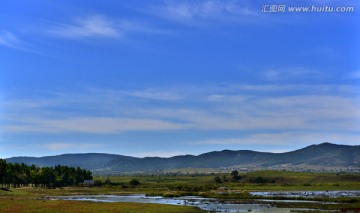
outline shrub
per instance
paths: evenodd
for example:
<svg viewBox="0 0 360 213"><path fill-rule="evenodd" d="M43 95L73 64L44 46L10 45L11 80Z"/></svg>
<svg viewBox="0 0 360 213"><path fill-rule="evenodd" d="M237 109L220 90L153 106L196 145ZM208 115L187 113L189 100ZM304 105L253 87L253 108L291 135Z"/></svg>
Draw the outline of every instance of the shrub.
<svg viewBox="0 0 360 213"><path fill-rule="evenodd" d="M219 176L215 176L214 179L215 183L222 183L221 178Z"/></svg>
<svg viewBox="0 0 360 213"><path fill-rule="evenodd" d="M133 179L128 183L132 186L135 187L141 184L139 180L135 179Z"/></svg>
<svg viewBox="0 0 360 213"><path fill-rule="evenodd" d="M95 180L94 182L94 186L102 186L103 184L104 183L100 180Z"/></svg>

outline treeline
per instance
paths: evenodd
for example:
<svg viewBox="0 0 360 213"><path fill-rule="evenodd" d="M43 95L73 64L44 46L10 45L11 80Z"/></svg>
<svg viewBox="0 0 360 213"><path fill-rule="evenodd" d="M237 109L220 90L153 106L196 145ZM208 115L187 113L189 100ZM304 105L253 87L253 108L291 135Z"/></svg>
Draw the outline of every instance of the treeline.
<svg viewBox="0 0 360 213"><path fill-rule="evenodd" d="M92 180L92 173L89 171L84 169L58 165L54 167L37 167L34 165L28 166L22 162L21 164L15 163L7 163L6 160L0 159L0 185L7 187L20 187L24 186L45 187L50 188L57 187L72 186L82 184L86 180Z"/></svg>
<svg viewBox="0 0 360 213"><path fill-rule="evenodd" d="M250 183L262 184L273 183L284 183L285 179L284 177L280 176L271 177L255 176L250 176L250 177L246 175L242 176L240 176L238 171L237 170L233 170L231 173L231 177L229 178L225 176L224 174L222 178L219 176L215 176L214 178L214 182L217 183L229 182L229 181L233 182Z"/></svg>

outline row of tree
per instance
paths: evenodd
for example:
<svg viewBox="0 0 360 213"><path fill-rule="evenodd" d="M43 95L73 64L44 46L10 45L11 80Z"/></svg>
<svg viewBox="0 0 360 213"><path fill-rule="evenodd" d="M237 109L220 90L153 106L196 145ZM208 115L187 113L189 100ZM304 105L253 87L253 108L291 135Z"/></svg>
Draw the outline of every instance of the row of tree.
<svg viewBox="0 0 360 213"><path fill-rule="evenodd" d="M20 164L16 163L7 163L6 160L0 159L0 184L3 186L10 187L10 186L14 187L29 186L29 185L37 187L57 187L72 186L82 184L86 180L92 180L92 173L89 171L84 169L58 165L54 167L37 167L34 165L28 166L24 163Z"/></svg>
<svg viewBox="0 0 360 213"><path fill-rule="evenodd" d="M231 181L235 182L241 179L243 177L239 176L239 172L237 170L233 170L231 173ZM223 175L223 176L222 180L219 176L215 176L214 179L215 183L220 183L229 181L226 176L227 175Z"/></svg>

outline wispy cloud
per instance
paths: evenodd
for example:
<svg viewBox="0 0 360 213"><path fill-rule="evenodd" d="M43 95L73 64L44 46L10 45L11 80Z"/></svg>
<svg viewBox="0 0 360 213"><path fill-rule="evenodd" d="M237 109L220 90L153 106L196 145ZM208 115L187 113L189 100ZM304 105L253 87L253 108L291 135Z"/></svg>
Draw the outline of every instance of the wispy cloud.
<svg viewBox="0 0 360 213"><path fill-rule="evenodd" d="M187 144L194 145L204 144L205 145L233 145L235 144L240 145L238 144L246 145L250 144L255 145L265 145L269 143L270 140L272 144L281 145L287 144L287 142L281 141L278 140L279 138L278 134L277 137L273 137L273 135L267 134L253 134L251 135L246 137L238 138L221 138L211 139L199 141L195 141L187 142Z"/></svg>
<svg viewBox="0 0 360 213"><path fill-rule="evenodd" d="M11 32L7 31L4 31L0 33L0 46L4 46L22 51L34 53L36 52L30 49L28 44L20 39L19 38L18 36Z"/></svg>
<svg viewBox="0 0 360 213"><path fill-rule="evenodd" d="M357 71L349 73L346 77L348 79L360 79L360 71Z"/></svg>
<svg viewBox="0 0 360 213"><path fill-rule="evenodd" d="M0 45L2 45L14 48L19 48L19 46L21 42L13 33L5 31L0 34Z"/></svg>
<svg viewBox="0 0 360 213"><path fill-rule="evenodd" d="M88 149L101 147L104 145L100 144L96 144L78 143L73 143L75 142L70 143L58 142L53 142L55 143L51 143L45 144L45 146L48 150L52 151L56 151L72 149Z"/></svg>
<svg viewBox="0 0 360 213"><path fill-rule="evenodd" d="M190 90L186 87L147 88L143 90L127 91L92 89L76 93L72 91L55 93L47 98L39 98L8 100L4 101L2 108L6 115L2 120L1 128L6 132L18 133L29 132L57 133L72 132L99 134L114 134L132 131L164 131L187 130L226 130L299 131L323 131L354 132L360 129L359 119L360 115L357 88L347 89L340 85L297 86L283 85L230 85L225 87L192 86ZM308 92L304 92L304 86Z"/></svg>
<svg viewBox="0 0 360 213"><path fill-rule="evenodd" d="M176 156L190 154L185 152L171 151L150 151L148 152L143 152L133 153L132 156L141 157L171 157Z"/></svg>
<svg viewBox="0 0 360 213"><path fill-rule="evenodd" d="M134 97L146 99L158 100L167 101L177 101L182 99L183 97L184 99L183 95L174 93L170 91L162 90L148 90L144 91L136 91L129 94L130 95Z"/></svg>
<svg viewBox="0 0 360 213"><path fill-rule="evenodd" d="M153 11L158 15L166 19L189 24L200 21L224 21L231 22L232 19L247 16L253 16L257 14L248 6L241 6L240 2L232 1L223 1L207 0L205 1L168 1L167 4L156 7Z"/></svg>
<svg viewBox="0 0 360 213"><path fill-rule="evenodd" d="M146 33L157 34L162 32L162 31L145 25L138 22L125 19L114 18L108 17L104 15L98 14L88 16L78 17L74 19L69 23L65 22L61 23L57 23L46 32L56 36L61 37L73 39L92 38L123 38L128 35L132 33Z"/></svg>
<svg viewBox="0 0 360 213"><path fill-rule="evenodd" d="M59 150L71 148L75 146L75 144L65 143L50 143L52 144L47 144L45 145L47 149L48 148L50 150Z"/></svg>
<svg viewBox="0 0 360 213"><path fill-rule="evenodd" d="M117 29L116 24L113 20L101 15L95 15L76 19L75 18L74 23L68 24L58 24L52 29L48 31L58 36L71 38L94 37L116 37L120 35Z"/></svg>
<svg viewBox="0 0 360 213"><path fill-rule="evenodd" d="M243 137L233 138L217 138L198 141L190 141L185 144L192 145L267 145L286 146L297 143L303 145L301 146L308 145L324 142L341 143L346 143L350 145L357 145L357 143L360 139L360 135L344 133L333 133L313 132L291 131L287 131L279 133L254 133Z"/></svg>
<svg viewBox="0 0 360 213"><path fill-rule="evenodd" d="M324 72L321 72L317 70L300 67L294 67L292 68L281 68L269 69L267 70L263 73L265 78L266 79L270 81L282 81L298 79L308 79L306 80L313 79L322 79L331 77L329 76Z"/></svg>
<svg viewBox="0 0 360 213"><path fill-rule="evenodd" d="M111 134L124 132L129 131L156 131L173 130L183 128L182 126L175 123L164 120L148 119L143 119L137 118L133 119L125 118L96 117L92 117L66 118L62 119L42 118L36 118L25 118L19 123L14 125L10 125L4 128L5 131L14 132L27 132L50 133L75 132L81 133L100 134Z"/></svg>
<svg viewBox="0 0 360 213"><path fill-rule="evenodd" d="M4 31L0 32L0 47L2 46L14 49L20 51L33 54L46 56L48 57L49 55L40 50L38 45L29 35L27 31L18 33L20 32L15 33L8 31Z"/></svg>

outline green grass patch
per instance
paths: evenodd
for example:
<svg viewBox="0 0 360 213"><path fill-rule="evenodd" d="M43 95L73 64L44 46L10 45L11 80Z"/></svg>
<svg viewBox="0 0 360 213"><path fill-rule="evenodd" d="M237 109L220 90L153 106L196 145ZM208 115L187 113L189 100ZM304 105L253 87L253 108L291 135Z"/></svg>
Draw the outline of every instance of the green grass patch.
<svg viewBox="0 0 360 213"><path fill-rule="evenodd" d="M72 208L76 209L79 212L201 212L197 209L187 208L180 206L127 203L100 203L69 201L49 201L48 197L55 196L74 195L107 194L118 195L135 194L160 195L166 197L173 197L186 196L190 195L217 198L227 200L231 199L237 202L261 202L262 197L251 196L248 192L255 191L295 191L360 190L360 174L309 173L303 172L271 171L258 171L247 173L239 173L239 178L233 179L230 174L196 175L148 175L128 176L106 177L95 177L95 181L108 182L100 187L66 187L54 189L38 188L27 187L21 188L11 188L8 190L0 190L0 212L74 212ZM324 197L322 198L292 198L292 199L315 200L321 202L336 202L333 205L308 203L282 203L274 202L274 205L280 207L288 207L332 209L338 209L346 207L360 207L360 198L334 198ZM140 184L131 185L130 181L134 179L138 180ZM214 177L217 176L221 179L221 183L215 182ZM290 199L288 198L272 198L275 199Z"/></svg>
<svg viewBox="0 0 360 213"><path fill-rule="evenodd" d="M102 212L106 213L111 212L121 212L142 213L146 212L151 213L165 212L184 213L190 213L205 212L195 207L182 206L168 205L152 204L134 203L102 203L79 201L44 200L20 199L0 199L0 212L12 212L10 213L23 212L49 213L58 212L65 213L69 212L73 213Z"/></svg>

